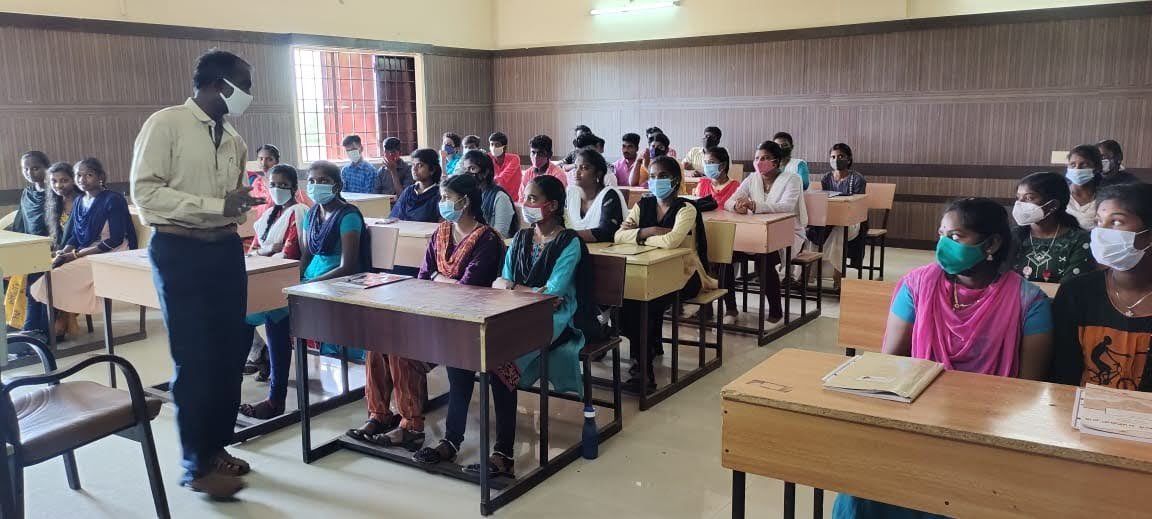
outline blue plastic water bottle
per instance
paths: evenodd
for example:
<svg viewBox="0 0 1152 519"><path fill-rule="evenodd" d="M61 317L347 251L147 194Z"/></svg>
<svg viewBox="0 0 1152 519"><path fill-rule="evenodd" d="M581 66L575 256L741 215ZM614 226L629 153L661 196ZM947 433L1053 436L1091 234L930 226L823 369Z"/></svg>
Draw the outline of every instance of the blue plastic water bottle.
<svg viewBox="0 0 1152 519"><path fill-rule="evenodd" d="M586 459L596 459L598 456L598 432L595 419L596 413L593 406L587 405L584 410L584 424L582 430L582 456Z"/></svg>

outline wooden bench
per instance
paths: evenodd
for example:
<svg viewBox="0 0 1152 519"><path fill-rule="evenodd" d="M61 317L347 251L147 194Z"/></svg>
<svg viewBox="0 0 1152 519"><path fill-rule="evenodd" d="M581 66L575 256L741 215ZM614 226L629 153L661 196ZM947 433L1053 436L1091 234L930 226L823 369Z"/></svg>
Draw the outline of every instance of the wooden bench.
<svg viewBox="0 0 1152 519"><path fill-rule="evenodd" d="M588 259L592 262L595 278L592 295L597 306L610 309L610 323L608 337L600 340L587 341L579 355L583 368L583 388L585 405L598 405L613 410L613 420L601 429L600 441L602 441L622 429L622 388L620 350L620 310L624 301L624 291L626 272L626 258L622 256L590 255ZM591 362L604 357L608 352L612 352L612 377L611 381L612 401L608 402L597 400L592 395L593 376L591 370Z"/></svg>

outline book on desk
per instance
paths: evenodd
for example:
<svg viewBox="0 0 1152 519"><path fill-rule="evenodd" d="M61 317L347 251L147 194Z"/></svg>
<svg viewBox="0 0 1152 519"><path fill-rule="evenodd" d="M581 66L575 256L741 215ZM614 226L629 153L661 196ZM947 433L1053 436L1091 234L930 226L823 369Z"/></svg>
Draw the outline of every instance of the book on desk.
<svg viewBox="0 0 1152 519"><path fill-rule="evenodd" d="M1077 388L1075 404L1073 408L1073 427L1082 433L1152 443L1152 394L1143 392L1124 390L1091 384L1087 384L1084 388Z"/></svg>
<svg viewBox="0 0 1152 519"><path fill-rule="evenodd" d="M657 247L653 246L635 244L621 243L619 244L615 244L605 248L601 252L607 254L611 254L629 256L641 254L653 250L657 249Z"/></svg>
<svg viewBox="0 0 1152 519"><path fill-rule="evenodd" d="M383 273L364 273L350 276L346 278L332 281L332 285L344 288L363 289L367 289L377 287L411 278L411 276Z"/></svg>
<svg viewBox="0 0 1152 519"><path fill-rule="evenodd" d="M927 360L869 352L862 355L856 356L843 363L822 378L824 389L849 393L867 397L911 403L944 371L943 364Z"/></svg>

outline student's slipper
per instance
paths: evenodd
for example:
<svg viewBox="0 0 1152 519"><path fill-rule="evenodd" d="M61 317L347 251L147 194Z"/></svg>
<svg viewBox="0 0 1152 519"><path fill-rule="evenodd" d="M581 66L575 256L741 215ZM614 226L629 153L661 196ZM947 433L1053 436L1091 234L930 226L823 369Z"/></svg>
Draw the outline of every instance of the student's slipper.
<svg viewBox="0 0 1152 519"><path fill-rule="evenodd" d="M346 433L347 436L362 441L371 443L370 436L378 435L391 430L399 426L400 417L394 414L384 421L377 420L373 418L369 418L360 428L349 429Z"/></svg>
<svg viewBox="0 0 1152 519"><path fill-rule="evenodd" d="M419 463L431 465L443 462L451 462L455 460L458 450L452 443L443 438L435 447L425 447L420 449L413 454L412 459Z"/></svg>
<svg viewBox="0 0 1152 519"><path fill-rule="evenodd" d="M494 452L489 458L488 468L489 472L489 477L503 477L515 479L514 468L514 460L502 454ZM480 464L472 464L461 469L467 473L478 476L480 473Z"/></svg>
<svg viewBox="0 0 1152 519"><path fill-rule="evenodd" d="M366 441L385 448L398 447L404 448L414 453L422 447L425 441L425 433L421 431L411 431L398 427L386 433L366 436Z"/></svg>
<svg viewBox="0 0 1152 519"><path fill-rule="evenodd" d="M252 404L247 403L239 405L239 412L245 416L256 419L265 420L284 414L285 410L285 405L282 401L278 407L273 404L271 400L265 400Z"/></svg>

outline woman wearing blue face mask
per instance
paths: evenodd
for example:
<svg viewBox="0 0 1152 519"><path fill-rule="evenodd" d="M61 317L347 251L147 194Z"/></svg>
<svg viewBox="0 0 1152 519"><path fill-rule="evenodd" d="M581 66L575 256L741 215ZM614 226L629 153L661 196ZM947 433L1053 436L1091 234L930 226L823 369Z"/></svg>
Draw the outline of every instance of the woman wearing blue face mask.
<svg viewBox="0 0 1152 519"><path fill-rule="evenodd" d="M1051 307L1048 299L1040 289L1006 268L1011 255L1012 238L1007 212L995 201L983 198L968 198L951 203L941 219L935 262L914 270L901 279L892 302L883 343L883 353L930 360L944 364L945 369L989 375L1040 380L1047 376L1053 338ZM937 518L942 516L840 494L835 501L833 518Z"/></svg>
<svg viewBox="0 0 1152 519"><path fill-rule="evenodd" d="M1152 186L1145 184L1122 184L1105 188L1099 193L1098 226L1091 232L1091 249L1096 262L1108 269L1091 272L1063 282L1057 294L1053 307L1055 334L1051 381L1075 385L1088 383L1129 390L1152 391L1152 363L1148 363L1149 346L1148 337L1152 330L1152 242Z"/></svg>
<svg viewBox="0 0 1152 519"><path fill-rule="evenodd" d="M462 146L462 139L458 134L451 132L447 132L443 134L440 156L442 170L449 176L456 173L456 168L463 153Z"/></svg>
<svg viewBox="0 0 1152 519"><path fill-rule="evenodd" d="M711 290L717 288L717 281L707 273L707 243L701 216L692 202L678 196L683 181L680 163L672 157L660 156L651 161L648 187L653 196L642 198L631 210L615 236L615 243L648 245L666 249L689 248L695 251L684 265L689 279L680 292L682 298L694 298L702 289ZM661 338L662 325L659 318L651 318L641 323L640 303L626 300L622 310L622 332L631 339L633 358L638 358L638 347L648 347L648 388L640 388L639 375L640 366L634 364L630 371L634 377L625 384L633 388L652 392L655 388L653 364L654 357L662 353ZM650 316L661 316L674 300L676 294L669 294L648 303ZM647 326L647 344L641 344L639 338L640 326Z"/></svg>
<svg viewBox="0 0 1152 519"><path fill-rule="evenodd" d="M1083 229L1090 230L1096 226L1096 211L1097 207L1096 194L1102 181L1102 157L1098 148L1091 145L1079 145L1072 149L1067 156L1068 164L1065 176L1069 183L1071 198L1066 211L1075 217Z"/></svg>

